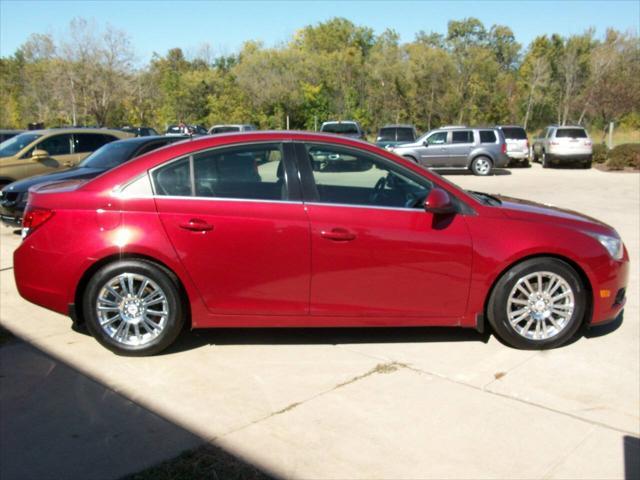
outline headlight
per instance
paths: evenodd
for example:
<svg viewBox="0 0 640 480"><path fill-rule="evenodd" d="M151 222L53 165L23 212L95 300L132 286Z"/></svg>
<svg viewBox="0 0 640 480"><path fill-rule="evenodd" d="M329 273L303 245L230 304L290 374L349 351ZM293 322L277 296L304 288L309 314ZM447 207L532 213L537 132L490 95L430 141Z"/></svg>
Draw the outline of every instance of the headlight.
<svg viewBox="0 0 640 480"><path fill-rule="evenodd" d="M621 260L623 256L623 245L622 240L618 237L611 236L598 234L591 235L598 240L601 244L608 252L613 259L617 260Z"/></svg>

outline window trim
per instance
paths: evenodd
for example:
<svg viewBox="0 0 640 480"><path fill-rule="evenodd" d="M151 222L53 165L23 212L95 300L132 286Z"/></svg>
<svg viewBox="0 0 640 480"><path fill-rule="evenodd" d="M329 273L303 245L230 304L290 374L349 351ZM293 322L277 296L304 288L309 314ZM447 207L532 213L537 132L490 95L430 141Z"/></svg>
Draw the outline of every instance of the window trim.
<svg viewBox="0 0 640 480"><path fill-rule="evenodd" d="M291 175L292 169L295 169L295 162L292 142L284 140L235 143L221 145L192 152L166 161L146 171L149 176L151 183L154 198L164 198L217 201L239 201L281 204L286 203L294 203L298 204L302 203L302 195L299 183L299 175ZM280 146L282 153L282 160L284 164L284 180L287 191L287 200L281 200L246 198L209 196L205 197L195 195L195 173L193 156L203 153L218 150L247 146L265 145L266 144L276 144ZM155 181L153 174L156 170L185 159L189 159L190 179L192 194L188 196L172 195L164 195L157 192Z"/></svg>

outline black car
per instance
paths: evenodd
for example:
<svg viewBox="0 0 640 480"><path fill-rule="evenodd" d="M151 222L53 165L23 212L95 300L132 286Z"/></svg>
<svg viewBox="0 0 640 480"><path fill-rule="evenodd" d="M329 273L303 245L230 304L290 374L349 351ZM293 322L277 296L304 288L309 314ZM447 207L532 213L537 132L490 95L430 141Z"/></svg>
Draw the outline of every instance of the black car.
<svg viewBox="0 0 640 480"><path fill-rule="evenodd" d="M38 184L75 179L90 179L127 161L168 144L188 138L175 136L171 137L161 136L150 137L146 136L114 141L103 146L87 157L74 168L49 174L35 176L14 182L4 187L0 194L0 219L5 225L13 227L20 227L22 215L26 206L29 188Z"/></svg>

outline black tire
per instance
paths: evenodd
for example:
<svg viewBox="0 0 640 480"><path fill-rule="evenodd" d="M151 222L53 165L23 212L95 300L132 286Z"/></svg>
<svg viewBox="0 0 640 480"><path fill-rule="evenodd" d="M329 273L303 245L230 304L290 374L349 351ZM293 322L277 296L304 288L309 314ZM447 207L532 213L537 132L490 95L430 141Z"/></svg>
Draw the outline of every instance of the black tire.
<svg viewBox="0 0 640 480"><path fill-rule="evenodd" d="M131 356L145 356L157 354L173 343L182 329L186 316L185 299L182 298L178 280L173 273L165 268L145 260L124 260L111 263L103 267L94 274L90 280L84 293L82 306L88 329L95 339L102 345L118 355ZM165 296L168 313L165 324L160 333L143 345L129 345L113 339L101 325L96 311L98 296L105 285L111 280L124 273L129 273L144 276L156 284Z"/></svg>
<svg viewBox="0 0 640 480"><path fill-rule="evenodd" d="M592 166L592 162L590 161L587 162L582 164L581 167L584 169L590 169Z"/></svg>
<svg viewBox="0 0 640 480"><path fill-rule="evenodd" d="M539 257L524 261L512 267L498 280L491 293L487 308L487 317L497 336L508 345L520 349L548 349L561 346L574 337L583 322L587 301L587 293L584 285L580 277L574 269L567 263L558 259L547 257ZM572 314L562 330L549 338L543 339L532 339L526 338L517 332L509 321L507 309L509 296L519 280L528 275L537 272L550 272L562 278L571 288L574 298L574 306ZM526 322L526 318L521 322Z"/></svg>
<svg viewBox="0 0 640 480"><path fill-rule="evenodd" d="M474 158L470 166L470 169L474 175L481 176L487 176L491 174L493 170L493 162L489 157L485 156L479 156ZM484 166L488 164L488 169Z"/></svg>
<svg viewBox="0 0 640 480"><path fill-rule="evenodd" d="M541 162L542 168L549 168L550 166L550 162L545 151L542 152Z"/></svg>

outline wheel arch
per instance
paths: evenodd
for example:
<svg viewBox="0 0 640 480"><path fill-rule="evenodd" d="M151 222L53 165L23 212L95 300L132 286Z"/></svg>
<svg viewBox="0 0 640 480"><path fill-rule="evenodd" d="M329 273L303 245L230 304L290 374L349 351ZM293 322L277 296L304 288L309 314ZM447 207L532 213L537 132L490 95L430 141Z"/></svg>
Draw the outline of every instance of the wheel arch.
<svg viewBox="0 0 640 480"><path fill-rule="evenodd" d="M490 300L496 286L499 281L510 269L519 264L535 258L550 258L562 261L572 267L579 277L582 282L585 289L588 293L586 296L587 302L585 306L585 315L582 323L586 324L590 322L593 310L593 287L589 278L584 269L576 262L567 256L551 253L535 253L518 259L512 262L502 269L494 278L484 300L483 308L482 312L483 318L488 318L488 309Z"/></svg>
<svg viewBox="0 0 640 480"><path fill-rule="evenodd" d="M186 314L185 325L191 328L191 307L187 291L181 279L169 266L153 257L138 253L118 253L107 256L96 261L87 268L82 275L76 286L73 298L74 300L74 306L72 316L75 325L79 325L85 323L84 313L82 307L82 299L87 286L90 280L96 272L106 265L115 261L130 260L136 260L150 263L161 269L171 277L173 278L177 285L182 298Z"/></svg>

